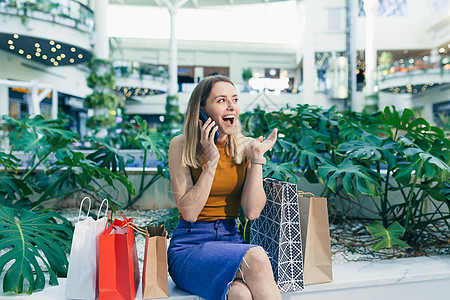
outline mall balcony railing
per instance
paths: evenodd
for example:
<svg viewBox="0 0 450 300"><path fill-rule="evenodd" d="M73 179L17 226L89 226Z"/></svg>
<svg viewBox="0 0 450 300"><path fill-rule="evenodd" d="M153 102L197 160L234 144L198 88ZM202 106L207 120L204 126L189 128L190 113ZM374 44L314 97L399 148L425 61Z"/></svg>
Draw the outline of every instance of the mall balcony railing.
<svg viewBox="0 0 450 300"><path fill-rule="evenodd" d="M90 8L77 1L71 0L27 0L0 0L0 14L6 14L20 16L23 24L25 24L29 18L47 21L78 29L85 32L92 33L94 28L94 13Z"/></svg>
<svg viewBox="0 0 450 300"><path fill-rule="evenodd" d="M147 79L160 81L165 83L168 79L168 72L165 66L143 63L135 61L123 60L115 60L113 63L113 69L114 67L116 77L120 77L129 78L129 77L136 78L143 80Z"/></svg>
<svg viewBox="0 0 450 300"><path fill-rule="evenodd" d="M444 56L442 55L436 59L433 59L427 56L421 57L406 58L397 60L389 64L382 65L378 66L377 70L378 74L378 79L382 81L386 79L401 77L406 75L408 76L414 73L414 74L439 73L443 74L446 70L450 70L450 56Z"/></svg>

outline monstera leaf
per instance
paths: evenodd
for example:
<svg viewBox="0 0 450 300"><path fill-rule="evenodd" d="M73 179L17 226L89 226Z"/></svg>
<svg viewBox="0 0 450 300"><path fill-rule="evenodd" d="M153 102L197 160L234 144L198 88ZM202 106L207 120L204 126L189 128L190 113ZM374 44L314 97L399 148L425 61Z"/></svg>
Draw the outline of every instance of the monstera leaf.
<svg viewBox="0 0 450 300"><path fill-rule="evenodd" d="M300 178L299 177L296 173L295 171L297 168L296 164L290 163L274 163L270 161L267 161L267 163L264 167L263 172L263 177L269 177L280 180L289 182L294 183L298 182Z"/></svg>
<svg viewBox="0 0 450 300"><path fill-rule="evenodd" d="M3 282L3 292L11 292L19 294L23 293L24 281L28 281L28 289L24 292L29 295L34 291L43 290L45 283L44 271L38 261L44 265L50 276L49 281L50 285L58 285L57 276L66 276L68 264L67 255L70 250L70 242L73 233L69 222L64 218L53 212L38 213L29 211L24 209L15 209L3 206L0 206L0 251L4 252L0 257L0 272L5 271Z"/></svg>
<svg viewBox="0 0 450 300"><path fill-rule="evenodd" d="M381 240L374 244L372 247L376 252L382 248L391 248L397 245L403 248L409 248L410 246L405 242L399 239L404 235L405 229L396 221L393 223L386 229L380 221L376 221L367 227L373 238L374 239L382 238Z"/></svg>
<svg viewBox="0 0 450 300"><path fill-rule="evenodd" d="M363 194L372 195L376 195L379 187L379 174L361 165L353 163L350 159L345 159L342 163L336 166L329 163L326 163L318 168L318 177L323 181L327 183L327 187L331 189L336 194L336 190L337 180L342 177L342 182L345 192L355 197L355 190Z"/></svg>
<svg viewBox="0 0 450 300"><path fill-rule="evenodd" d="M126 163L131 162L134 158L130 155L124 155L120 154L118 150L110 146L105 143L101 143L102 147L93 153L89 154L86 158L98 163L99 167L106 168L110 170L115 173L118 172L125 172Z"/></svg>

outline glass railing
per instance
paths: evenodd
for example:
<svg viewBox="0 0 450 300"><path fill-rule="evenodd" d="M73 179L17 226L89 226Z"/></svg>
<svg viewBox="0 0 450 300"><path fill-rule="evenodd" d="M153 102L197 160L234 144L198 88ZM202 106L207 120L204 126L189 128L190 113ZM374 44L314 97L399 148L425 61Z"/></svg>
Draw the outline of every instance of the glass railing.
<svg viewBox="0 0 450 300"><path fill-rule="evenodd" d="M428 56L408 58L400 59L391 63L377 66L378 78L381 79L387 78L393 76L401 75L401 73L415 72L418 73L425 73L429 70L441 71L450 70L450 56L441 55L441 56L435 58L431 58Z"/></svg>
<svg viewBox="0 0 450 300"><path fill-rule="evenodd" d="M166 66L150 64L135 61L123 60L116 60L112 63L114 68L116 77L123 77L127 78L129 77L143 79L154 79L164 81L168 79L168 74Z"/></svg>
<svg viewBox="0 0 450 300"><path fill-rule="evenodd" d="M21 17L22 23L26 24L29 18L42 20L56 23L74 28L91 33L94 28L94 15L91 9L77 1L71 0L26 0L0 0L0 14L17 15Z"/></svg>

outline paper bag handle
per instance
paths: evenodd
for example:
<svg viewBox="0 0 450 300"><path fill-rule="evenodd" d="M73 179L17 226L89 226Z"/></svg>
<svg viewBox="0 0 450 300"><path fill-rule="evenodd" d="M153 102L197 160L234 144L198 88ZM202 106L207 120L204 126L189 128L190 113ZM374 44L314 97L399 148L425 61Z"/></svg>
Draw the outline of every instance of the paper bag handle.
<svg viewBox="0 0 450 300"><path fill-rule="evenodd" d="M87 196L83 198L80 204L79 214L78 218L78 222L79 222L81 215L81 213L84 201L87 199L89 200L89 206L88 211L86 215L86 219L88 217L90 212L91 202L90 198Z"/></svg>
<svg viewBox="0 0 450 300"><path fill-rule="evenodd" d="M97 220L99 219L100 213L104 203L106 200L106 208L104 216L107 216L108 214L109 203L107 199L104 199L101 204L99 208L97 216Z"/></svg>
<svg viewBox="0 0 450 300"><path fill-rule="evenodd" d="M315 195L313 193L309 192L298 191L298 196L310 196L314 197Z"/></svg>

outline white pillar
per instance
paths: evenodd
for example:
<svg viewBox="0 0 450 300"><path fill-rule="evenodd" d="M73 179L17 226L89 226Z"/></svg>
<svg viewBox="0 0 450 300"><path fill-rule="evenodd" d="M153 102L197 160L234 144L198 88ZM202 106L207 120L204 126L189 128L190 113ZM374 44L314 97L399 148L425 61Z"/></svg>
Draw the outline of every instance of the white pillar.
<svg viewBox="0 0 450 300"><path fill-rule="evenodd" d="M178 88L177 77L178 73L177 56L177 51L176 26L176 18L178 7L174 6L170 6L172 7L168 7L170 15L171 23L170 48L169 53L169 84L168 95L171 96L176 95Z"/></svg>
<svg viewBox="0 0 450 300"><path fill-rule="evenodd" d="M176 95L178 88L177 78L178 74L177 55L178 52L176 34L176 16L179 8L189 0L164 0L169 12L171 20L171 34L170 39L169 60L169 64L168 68L169 74L169 84L168 95L171 96Z"/></svg>
<svg viewBox="0 0 450 300"><path fill-rule="evenodd" d="M1 85L0 83L0 124L2 123L1 116L4 115L9 115L9 99L8 86L6 85Z"/></svg>
<svg viewBox="0 0 450 300"><path fill-rule="evenodd" d="M40 108L39 93L38 80L33 80L29 83L31 83L31 99L30 97L31 104L30 102L28 103L29 107L29 114L32 118L33 117L40 114Z"/></svg>
<svg viewBox="0 0 450 300"><path fill-rule="evenodd" d="M52 101L51 118L53 119L57 119L58 117L58 91L55 89L53 89L52 94Z"/></svg>
<svg viewBox="0 0 450 300"><path fill-rule="evenodd" d="M304 40L302 43L304 47L303 62L303 72L302 76L303 82L303 91L305 102L309 104L315 104L314 99L314 80L317 76L315 68L315 61L314 38L314 10L315 0L305 0L305 12L304 16L305 20L304 27Z"/></svg>
<svg viewBox="0 0 450 300"><path fill-rule="evenodd" d="M94 14L95 24L95 33L94 35L95 39L94 52L96 56L100 59L109 59L109 40L107 32L107 11L109 0L95 0L95 10Z"/></svg>
<svg viewBox="0 0 450 300"><path fill-rule="evenodd" d="M365 54L366 68L365 81L366 79L365 94L370 95L374 93L375 81L376 77L377 55L377 51L375 47L375 34L374 30L375 20L375 15L379 5L378 0L364 0L364 8L366 15L365 45ZM374 104L372 103L366 103L369 104Z"/></svg>

